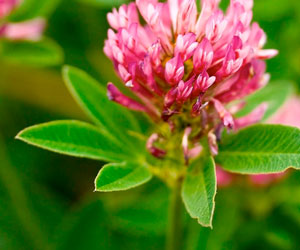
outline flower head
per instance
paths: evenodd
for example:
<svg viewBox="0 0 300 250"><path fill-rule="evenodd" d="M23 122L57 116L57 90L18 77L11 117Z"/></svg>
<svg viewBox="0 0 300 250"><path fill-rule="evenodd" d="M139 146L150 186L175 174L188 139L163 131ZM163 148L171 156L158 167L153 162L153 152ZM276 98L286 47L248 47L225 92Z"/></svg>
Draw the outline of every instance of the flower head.
<svg viewBox="0 0 300 250"><path fill-rule="evenodd" d="M165 2L160 2L156 0L137 0L129 5L122 5L119 10L115 9L107 16L112 29L108 30L108 38L105 42L104 52L113 61L114 67L125 84L136 95L137 101L124 95L109 83L108 90L110 98L122 105L135 110L147 112L153 119L168 122L172 131L179 130L184 134L184 130L190 126L189 142L194 146L201 136L207 135L213 152L217 154L217 142L221 130L224 126L230 129L239 128L260 120L264 113L265 104L246 117L235 119L234 114L242 105L238 104L230 109L226 107L233 101L240 100L262 87L268 82L269 77L265 72L265 64L264 59L271 58L277 54L277 50L262 50L266 40L266 35L256 22L251 25L253 0L231 0L225 14L219 7L220 0L202 0L200 13L198 12L195 0L169 0Z"/></svg>
<svg viewBox="0 0 300 250"><path fill-rule="evenodd" d="M19 4L19 1L17 0L1 0L0 3L0 16L1 18L5 17L10 14L13 9Z"/></svg>
<svg viewBox="0 0 300 250"><path fill-rule="evenodd" d="M16 8L21 4L22 0L0 0L0 22L1 20L0 29L0 36L12 40L39 40L41 36L42 31L44 30L45 24L44 20L40 18L23 22L17 23L11 23L6 21L5 18Z"/></svg>

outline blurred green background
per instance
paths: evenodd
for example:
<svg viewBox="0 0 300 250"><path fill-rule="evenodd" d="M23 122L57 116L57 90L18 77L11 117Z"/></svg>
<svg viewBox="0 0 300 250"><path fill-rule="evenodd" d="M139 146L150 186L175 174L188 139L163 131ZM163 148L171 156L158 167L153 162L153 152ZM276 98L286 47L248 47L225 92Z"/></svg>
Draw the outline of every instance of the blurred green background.
<svg viewBox="0 0 300 250"><path fill-rule="evenodd" d="M87 119L73 100L64 85L60 75L61 64L47 66L37 63L31 65L28 61L14 60L0 56L0 241L0 249L142 249L164 249L164 236L167 216L168 190L157 180L131 191L107 194L94 193L93 181L102 164L101 162L73 158L59 155L32 147L14 139L15 135L22 129L31 125L57 119ZM233 186L219 189L216 202L216 213L213 230L202 228L187 216L184 216L184 249L190 250L199 249L213 250L218 249L300 249L300 172L291 172L288 177L280 182L267 187L255 187L244 181L240 181ZM114 6L120 5L121 1L97 0L55 0L49 12L41 13L49 18L45 35L58 43L64 52L64 63L73 65L85 70L105 85L108 81L118 81L113 71L112 64L103 56L102 49L108 26L105 14ZM259 22L268 35L267 48L275 48L281 51L279 55L268 62L268 70L272 76L272 80L286 79L294 82L296 86L300 86L300 5L299 0L254 0L254 20ZM44 2L37 0L28 0L32 4Z"/></svg>

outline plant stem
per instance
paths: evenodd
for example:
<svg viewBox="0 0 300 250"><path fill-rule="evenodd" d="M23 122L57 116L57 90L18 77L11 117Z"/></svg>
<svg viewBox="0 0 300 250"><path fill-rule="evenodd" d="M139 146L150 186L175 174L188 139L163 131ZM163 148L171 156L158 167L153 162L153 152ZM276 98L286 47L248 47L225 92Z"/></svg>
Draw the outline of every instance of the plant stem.
<svg viewBox="0 0 300 250"><path fill-rule="evenodd" d="M181 241L182 237L181 232L182 234L181 222L182 218L181 217L181 208L182 204L181 203L180 188L181 186L179 182L178 184L170 189L171 193L170 194L170 200L168 218L168 225L166 239L166 250L180 250L181 248Z"/></svg>
<svg viewBox="0 0 300 250"><path fill-rule="evenodd" d="M31 241L33 249L41 250L46 248L46 238L43 233L40 227L40 223L33 212L31 211L27 195L21 181L18 173L10 163L10 161L6 158L6 154L1 134L0 135L0 157L1 161L0 172L0 180L7 189L8 194L11 200L10 201L19 221L19 225Z"/></svg>

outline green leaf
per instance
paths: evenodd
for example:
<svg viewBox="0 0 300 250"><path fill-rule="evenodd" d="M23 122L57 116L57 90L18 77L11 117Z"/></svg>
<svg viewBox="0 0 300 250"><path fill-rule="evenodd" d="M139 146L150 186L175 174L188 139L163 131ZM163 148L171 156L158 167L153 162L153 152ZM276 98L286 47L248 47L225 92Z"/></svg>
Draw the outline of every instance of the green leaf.
<svg viewBox="0 0 300 250"><path fill-rule="evenodd" d="M26 41L19 41L15 42L9 41L1 41L0 45L1 47L0 53L0 57L8 62L20 64L30 65L38 67L51 66L56 65L62 63L63 59L63 53L60 47L56 43L48 39L44 39L38 42Z"/></svg>
<svg viewBox="0 0 300 250"><path fill-rule="evenodd" d="M18 22L31 19L38 17L48 17L55 9L60 2L62 0L23 0L21 5L9 16L9 21L14 22Z"/></svg>
<svg viewBox="0 0 300 250"><path fill-rule="evenodd" d="M139 125L137 121L134 117L128 110L113 102L108 99L106 89L102 87L99 83L83 71L69 66L65 66L63 70L63 74L65 82L69 90L75 99L91 119L98 124L108 131L117 138L121 138L126 143L133 140L128 140L128 134L124 133L124 131L140 131Z"/></svg>
<svg viewBox="0 0 300 250"><path fill-rule="evenodd" d="M229 171L238 173L247 174L274 173L281 172L289 168L300 169L300 131L298 128L288 127L280 125L255 125L242 130L235 134L228 135L222 140L216 160L223 168Z"/></svg>
<svg viewBox="0 0 300 250"><path fill-rule="evenodd" d="M91 5L94 6L105 8L108 8L120 6L120 5L125 3L129 1L123 0L77 0L78 2Z"/></svg>
<svg viewBox="0 0 300 250"><path fill-rule="evenodd" d="M181 194L186 208L191 217L197 219L199 224L206 227L212 227L212 219L215 205L214 201L216 193L216 179L215 166L214 161L212 157L199 157L189 166L188 170L187 175L184 181Z"/></svg>
<svg viewBox="0 0 300 250"><path fill-rule="evenodd" d="M262 89L249 96L245 99L246 103L245 107L236 114L237 117L241 117L248 114L259 105L263 103L267 103L268 105L267 111L266 111L262 120L264 121L277 111L284 103L291 94L293 90L293 84L288 81L275 81L277 82L272 82Z"/></svg>
<svg viewBox="0 0 300 250"><path fill-rule="evenodd" d="M55 121L33 126L25 129L18 134L16 138L38 147L59 153L72 156L88 158L97 160L114 161L123 161L124 159L131 158L130 152L125 151L127 147L122 147L113 140L107 133L96 127L83 122L75 121Z"/></svg>
<svg viewBox="0 0 300 250"><path fill-rule="evenodd" d="M236 186L231 189L228 188L219 190L216 199L216 205L214 215L213 223L214 227L213 230L206 228L201 227L194 221L190 221L189 223L186 240L186 246L183 248L186 250L198 250L202 249L209 250L219 250L232 249L233 245L232 242L236 240L235 235L236 230L241 227L242 219L241 215L242 215L240 206L242 205L240 196L238 196L236 190Z"/></svg>
<svg viewBox="0 0 300 250"><path fill-rule="evenodd" d="M130 162L124 162L122 163L118 163L108 164L103 167L99 172L95 180L95 190L105 192L114 191L118 191L127 190L143 184L150 180L152 177L152 175L148 169L144 166L138 163Z"/></svg>

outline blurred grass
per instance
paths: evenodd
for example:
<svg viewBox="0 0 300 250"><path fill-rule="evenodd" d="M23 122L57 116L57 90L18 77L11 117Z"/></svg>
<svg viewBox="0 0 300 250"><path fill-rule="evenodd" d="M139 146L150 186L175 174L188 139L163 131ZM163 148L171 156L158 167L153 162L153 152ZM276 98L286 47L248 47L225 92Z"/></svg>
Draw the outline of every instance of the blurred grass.
<svg viewBox="0 0 300 250"><path fill-rule="evenodd" d="M61 79L59 66L43 69L9 63L0 60L0 206L0 249L163 249L167 191L157 180L143 187L125 193L103 194L93 193L93 180L103 163L63 156L35 148L13 140L18 131L30 125L47 121L64 118L87 119L70 96ZM293 172L282 182L268 188L255 189L244 184L219 191L213 230L202 228L185 216L186 249L285 249L300 249L300 240L298 236L300 231L300 174ZM87 4L93 1L63 0L50 18L46 34L61 45L65 53L65 63L84 69L104 84L108 81L118 82L111 63L103 56L102 49L108 26L105 16L110 7L106 4ZM254 9L254 20L258 21L268 35L267 48L277 48L281 54L268 62L268 68L273 80L286 79L294 82L299 88L300 64L300 5L298 0L255 0Z"/></svg>

